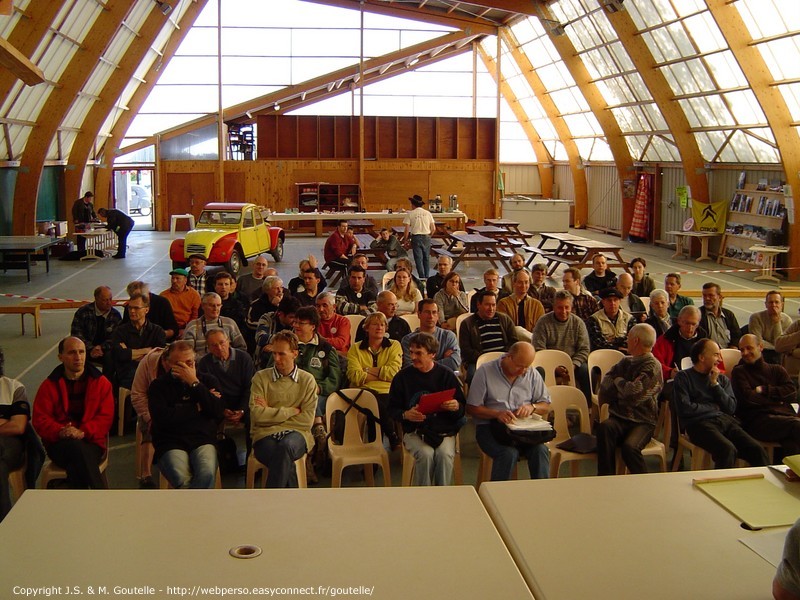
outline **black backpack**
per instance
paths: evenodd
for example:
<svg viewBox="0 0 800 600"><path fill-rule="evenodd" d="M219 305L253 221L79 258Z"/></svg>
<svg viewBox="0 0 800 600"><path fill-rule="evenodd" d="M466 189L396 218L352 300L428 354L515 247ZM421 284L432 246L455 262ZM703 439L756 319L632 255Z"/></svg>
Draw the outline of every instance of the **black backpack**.
<svg viewBox="0 0 800 600"><path fill-rule="evenodd" d="M344 411L340 410L333 411L331 415L331 427L329 435L334 444L339 445L343 444L345 430L346 416L349 411L354 408L359 412L366 417L366 426L367 442L373 442L376 438L376 426L380 421L370 410L359 405L358 400L362 395L364 390L360 390L354 399L352 399L337 389L335 393L350 406Z"/></svg>

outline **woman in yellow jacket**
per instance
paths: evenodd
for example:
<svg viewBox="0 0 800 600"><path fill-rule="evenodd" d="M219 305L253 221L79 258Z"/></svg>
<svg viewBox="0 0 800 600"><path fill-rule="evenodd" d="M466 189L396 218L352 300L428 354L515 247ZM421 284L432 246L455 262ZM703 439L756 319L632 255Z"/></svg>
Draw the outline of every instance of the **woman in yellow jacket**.
<svg viewBox="0 0 800 600"><path fill-rule="evenodd" d="M385 314L378 312L366 317L363 323L367 337L361 342L351 346L348 353L347 375L351 386L364 388L374 393L378 401L382 430L387 436L393 449L400 443L388 411L388 395L392 380L402 367L402 348L399 342L385 337L388 324Z"/></svg>

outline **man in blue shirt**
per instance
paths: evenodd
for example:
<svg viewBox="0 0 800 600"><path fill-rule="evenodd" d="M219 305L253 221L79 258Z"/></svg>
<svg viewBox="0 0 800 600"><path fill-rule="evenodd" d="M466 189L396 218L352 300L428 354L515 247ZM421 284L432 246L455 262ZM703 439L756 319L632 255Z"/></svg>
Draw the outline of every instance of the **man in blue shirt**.
<svg viewBox="0 0 800 600"><path fill-rule="evenodd" d="M507 425L517 418L526 418L535 412L544 416L549 412L550 396L542 378L532 366L535 355L535 348L528 342L517 342L500 358L483 365L476 372L469 390L467 401L467 412L473 417L476 427L476 439L481 450L493 459L491 481L510 480L521 451L526 455L531 479L548 478L550 453L545 443L518 447L501 444L494 436L489 423L495 419Z"/></svg>

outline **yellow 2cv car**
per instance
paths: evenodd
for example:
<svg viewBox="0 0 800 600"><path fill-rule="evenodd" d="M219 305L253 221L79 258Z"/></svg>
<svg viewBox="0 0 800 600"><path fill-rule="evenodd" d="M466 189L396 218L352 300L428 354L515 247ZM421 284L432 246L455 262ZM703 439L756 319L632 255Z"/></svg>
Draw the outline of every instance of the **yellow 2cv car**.
<svg viewBox="0 0 800 600"><path fill-rule="evenodd" d="M270 253L277 262L281 262L283 255L285 234L282 228L272 226L266 221L264 213L258 206L248 203L208 203L202 212L195 228L187 233L184 239L174 240L170 247L170 257L174 267L182 267L187 264L189 255L200 254L206 257L209 266L222 265L236 277L248 259L263 253Z"/></svg>

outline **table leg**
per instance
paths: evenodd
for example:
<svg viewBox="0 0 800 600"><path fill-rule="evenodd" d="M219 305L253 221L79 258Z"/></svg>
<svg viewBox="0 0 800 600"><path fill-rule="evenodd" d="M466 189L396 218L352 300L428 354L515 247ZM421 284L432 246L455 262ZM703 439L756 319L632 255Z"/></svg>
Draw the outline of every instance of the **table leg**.
<svg viewBox="0 0 800 600"><path fill-rule="evenodd" d="M31 251L26 251L26 261L27 281L30 282L31 280Z"/></svg>
<svg viewBox="0 0 800 600"><path fill-rule="evenodd" d="M700 256L696 260L696 262L700 262L704 260L711 260L709 256L708 257L708 252L709 238L705 236L700 238L701 246L701 252Z"/></svg>
<svg viewBox="0 0 800 600"><path fill-rule="evenodd" d="M675 236L676 245L676 249L674 253L671 258L673 259L682 258L686 258L683 253L684 236L680 235Z"/></svg>
<svg viewBox="0 0 800 600"><path fill-rule="evenodd" d="M44 247L44 251L46 266L46 273L49 273L50 261L50 248L49 246L45 248Z"/></svg>
<svg viewBox="0 0 800 600"><path fill-rule="evenodd" d="M754 276L754 281L766 281L778 284L780 283L780 279L774 275L774 267L776 255L771 253L763 253L763 259L761 267L761 274L755 277Z"/></svg>

